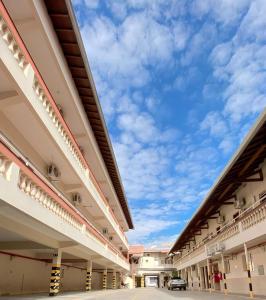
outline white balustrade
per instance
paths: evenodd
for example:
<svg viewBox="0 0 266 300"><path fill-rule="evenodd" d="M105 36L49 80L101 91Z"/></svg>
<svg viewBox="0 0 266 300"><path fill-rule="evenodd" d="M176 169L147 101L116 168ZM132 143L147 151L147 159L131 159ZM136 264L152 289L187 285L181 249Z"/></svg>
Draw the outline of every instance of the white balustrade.
<svg viewBox="0 0 266 300"><path fill-rule="evenodd" d="M7 25L5 20L1 14L0 16L0 34L3 40L4 40L16 61L18 62L19 67L23 70L25 75L26 75L27 67L29 66L29 62L27 62L27 61L15 38L10 30Z"/></svg>
<svg viewBox="0 0 266 300"><path fill-rule="evenodd" d="M243 231L248 229L253 226L261 222L266 219L266 204L264 203L263 205L259 206L247 216L243 218L243 219L241 222Z"/></svg>
<svg viewBox="0 0 266 300"><path fill-rule="evenodd" d="M82 230L82 226L83 224L77 221L70 213L57 203L57 201L47 193L39 186L35 183L26 175L22 172L20 172L18 185L21 190L32 198L37 201L46 208L50 210L65 221L77 229L81 231Z"/></svg>

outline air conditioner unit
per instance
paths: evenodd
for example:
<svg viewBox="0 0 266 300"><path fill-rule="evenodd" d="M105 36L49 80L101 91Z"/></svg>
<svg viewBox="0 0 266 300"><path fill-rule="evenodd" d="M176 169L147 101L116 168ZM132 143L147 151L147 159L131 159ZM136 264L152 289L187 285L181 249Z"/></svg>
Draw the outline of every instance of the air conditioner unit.
<svg viewBox="0 0 266 300"><path fill-rule="evenodd" d="M215 252L218 253L222 253L225 249L225 245L222 243L217 243L216 246Z"/></svg>
<svg viewBox="0 0 266 300"><path fill-rule="evenodd" d="M50 180L54 181L58 181L60 179L61 175L61 173L57 167L53 164L52 164L48 166L47 169L47 176L48 176Z"/></svg>
<svg viewBox="0 0 266 300"><path fill-rule="evenodd" d="M102 231L103 234L106 235L108 234L108 229L107 228L103 228Z"/></svg>
<svg viewBox="0 0 266 300"><path fill-rule="evenodd" d="M82 203L82 199L79 193L76 193L72 195L72 200L75 206L80 205Z"/></svg>
<svg viewBox="0 0 266 300"><path fill-rule="evenodd" d="M245 198L241 198L241 199L235 201L234 205L235 209L240 209L244 208L244 207L246 203L246 199Z"/></svg>
<svg viewBox="0 0 266 300"><path fill-rule="evenodd" d="M225 216L224 215L220 215L219 217L218 215L217 222L219 224L223 224L225 221Z"/></svg>
<svg viewBox="0 0 266 300"><path fill-rule="evenodd" d="M207 257L211 257L215 255L215 249L213 248L207 248Z"/></svg>

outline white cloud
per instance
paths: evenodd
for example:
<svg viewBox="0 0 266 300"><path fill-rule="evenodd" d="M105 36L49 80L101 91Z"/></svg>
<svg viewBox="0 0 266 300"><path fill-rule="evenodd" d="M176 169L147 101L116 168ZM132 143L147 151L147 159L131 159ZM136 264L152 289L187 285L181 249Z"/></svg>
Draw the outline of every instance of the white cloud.
<svg viewBox="0 0 266 300"><path fill-rule="evenodd" d="M238 0L234 1L230 0L221 0L217 1L215 0L194 0L191 5L191 11L196 17L200 18L204 18L208 15L215 20L215 21L224 25L231 25L240 20L240 19L247 8L251 0Z"/></svg>
<svg viewBox="0 0 266 300"><path fill-rule="evenodd" d="M99 2L101 1L97 0L84 0L86 7L90 9L95 9L99 6Z"/></svg>
<svg viewBox="0 0 266 300"><path fill-rule="evenodd" d="M227 134L228 130L225 120L223 120L222 116L217 112L211 111L206 115L205 119L201 122L200 127L201 130L208 130L212 136L216 137L220 137L226 134Z"/></svg>

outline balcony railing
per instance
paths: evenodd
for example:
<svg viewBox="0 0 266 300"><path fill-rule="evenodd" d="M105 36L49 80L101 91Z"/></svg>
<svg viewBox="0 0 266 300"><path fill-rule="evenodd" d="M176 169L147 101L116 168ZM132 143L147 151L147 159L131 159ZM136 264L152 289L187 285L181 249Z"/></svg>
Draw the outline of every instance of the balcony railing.
<svg viewBox="0 0 266 300"><path fill-rule="evenodd" d="M101 199L112 217L112 218L117 225L126 243L127 239L105 196L101 189L99 184L92 172L75 139L73 135L61 114L52 96L43 79L29 53L8 13L1 0L0 2L0 35L6 43L14 58L18 63L24 74L27 77L29 66L31 66L34 72L34 81L33 88L39 100L45 109L48 115L52 121L58 132L62 137L80 168L90 179L94 185Z"/></svg>
<svg viewBox="0 0 266 300"><path fill-rule="evenodd" d="M0 140L0 176L3 176L6 180L10 181L12 173L12 165L15 164L19 169L19 173L17 185L21 191L42 205L44 208L49 210L55 214L55 215L81 232L85 233L89 237L95 239L127 263L129 262L116 247L110 243L108 239L103 235L70 203L66 200L54 186L52 188L50 182L45 182L46 180L38 176L38 171L31 166L30 167L23 161L21 156L19 157Z"/></svg>
<svg viewBox="0 0 266 300"><path fill-rule="evenodd" d="M212 242L223 242L236 235L243 231L247 230L253 226L265 220L266 220L266 197L261 199L239 214L239 216L233 219L228 223L219 229L216 234L211 234L205 239L196 244L190 251L183 255L178 258L177 262L191 256L192 255L196 255L200 253L205 251L204 246Z"/></svg>

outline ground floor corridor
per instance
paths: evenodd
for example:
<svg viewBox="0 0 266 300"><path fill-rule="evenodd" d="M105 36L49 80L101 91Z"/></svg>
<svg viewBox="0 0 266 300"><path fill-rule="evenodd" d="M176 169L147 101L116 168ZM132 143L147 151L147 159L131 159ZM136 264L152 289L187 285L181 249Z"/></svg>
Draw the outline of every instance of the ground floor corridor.
<svg viewBox="0 0 266 300"><path fill-rule="evenodd" d="M93 291L88 293L82 292L84 293L67 293L60 295L56 296L56 299L73 300L103 300L108 298L108 300L145 300L149 299L156 300L170 300L174 299L185 300L213 300L211 299L220 300L244 300L251 299L244 296L230 295L226 295L215 293L211 294L207 292L189 291L168 291L167 289L149 288L138 288L136 289L125 289L117 290L97 291ZM42 300L47 299L47 300L52 298L45 295L36 295L34 296L5 297L0 297L0 300L26 300L38 299Z"/></svg>

